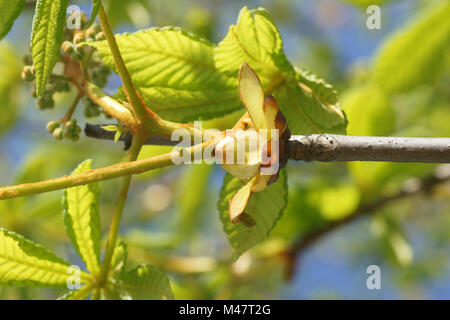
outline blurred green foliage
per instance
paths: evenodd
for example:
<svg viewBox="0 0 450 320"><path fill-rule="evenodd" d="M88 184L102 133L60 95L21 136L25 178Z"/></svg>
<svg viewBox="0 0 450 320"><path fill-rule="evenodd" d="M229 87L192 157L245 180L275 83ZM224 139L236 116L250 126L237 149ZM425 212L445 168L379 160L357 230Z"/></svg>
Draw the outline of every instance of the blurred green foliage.
<svg viewBox="0 0 450 320"><path fill-rule="evenodd" d="M405 182L424 177L434 171L437 165L422 164L363 163L356 162L347 164L288 164L289 188L287 207L267 241L246 253L232 265L232 252L218 219L217 200L224 172L219 168L202 165L153 171L139 176L133 185L125 213L122 237L128 244L130 268L142 263L152 264L168 272L175 297L180 299L279 298L290 284L283 279L284 259L277 254L296 240L352 213L358 206L398 192ZM426 136L435 137L450 136L450 42L449 3L444 0L417 4L408 22L394 30L387 30L382 44L374 55L362 63L356 63L347 69L334 66L337 55L332 45L310 36L302 49L308 58L303 64L299 53L288 52L300 68L308 68L331 81L341 91L339 100L348 120L347 134L358 135ZM350 230L345 229L344 242L335 241L339 252L349 256L357 264L374 260L384 262L401 297L424 297L429 280L440 279L449 267L450 234L448 230L450 206L450 186L444 185L427 194L391 203ZM0 42L0 146L0 185L42 180L69 173L84 159L93 158L95 167L116 163L123 158L122 146L104 141L93 141L83 137L78 143L65 142L57 143L45 132L45 122L63 115L61 108L41 115L23 94L31 89L20 81L21 55L12 44L13 39L7 37ZM130 29L169 25L181 26L214 42L226 36L221 23L232 24L242 3L238 1L157 1L133 0L129 1L106 1L108 15L114 28L126 27ZM0 226L43 244L63 258L75 257L75 251L69 247L62 220L61 191L0 202ZM306 37L298 26L301 17L295 0L255 2L266 7L284 35L285 43ZM16 299L57 298L62 292L56 289L0 288L0 299ZM101 182L100 213L102 220L102 236L106 234L117 189L116 181ZM147 205L148 188L155 185L162 186L160 196L169 199L165 207L157 210ZM238 111L221 118L208 121L208 125L221 129L228 128L242 113ZM310 298L340 297L338 288L308 293ZM148 146L142 151L140 158L166 153L168 147ZM355 4L364 9L369 1L345 0L344 5ZM374 1L386 8L399 1L386 1ZM422 241L417 245L410 240L412 233ZM20 152L20 160L16 159L18 151L9 151L12 143ZM68 106L70 100L60 96L59 100ZM99 119L103 123L108 123L108 119Z"/></svg>

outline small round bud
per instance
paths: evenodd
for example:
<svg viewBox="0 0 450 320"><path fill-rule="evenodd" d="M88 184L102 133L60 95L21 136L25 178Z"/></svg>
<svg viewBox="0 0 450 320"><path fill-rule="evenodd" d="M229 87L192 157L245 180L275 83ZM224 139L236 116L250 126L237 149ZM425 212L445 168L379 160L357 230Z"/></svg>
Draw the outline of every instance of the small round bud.
<svg viewBox="0 0 450 320"><path fill-rule="evenodd" d="M46 93L45 91L43 97L39 98L38 99L38 107L40 110L49 109L53 108L55 104L53 97L51 96L46 95Z"/></svg>
<svg viewBox="0 0 450 320"><path fill-rule="evenodd" d="M61 47L63 52L69 55L73 54L75 50L73 43L69 41L64 41Z"/></svg>
<svg viewBox="0 0 450 320"><path fill-rule="evenodd" d="M46 127L49 132L53 133L54 130L60 126L60 122L58 121L51 121L49 122L48 122Z"/></svg>
<svg viewBox="0 0 450 320"><path fill-rule="evenodd" d="M35 78L35 76L32 70L32 67L30 66L25 66L21 74L22 79L25 81L30 82L34 80Z"/></svg>
<svg viewBox="0 0 450 320"><path fill-rule="evenodd" d="M74 129L75 123L72 121L71 120L67 121L64 125L64 129L68 131L72 131Z"/></svg>
<svg viewBox="0 0 450 320"><path fill-rule="evenodd" d="M80 138L81 137L77 134L74 134L71 139L71 140L75 142L79 140Z"/></svg>
<svg viewBox="0 0 450 320"><path fill-rule="evenodd" d="M84 32L79 32L75 33L75 34L73 38L73 42L74 44L78 44L85 41L86 39Z"/></svg>
<svg viewBox="0 0 450 320"><path fill-rule="evenodd" d="M53 137L57 140L62 140L64 135L63 129L62 128L58 128L53 131Z"/></svg>

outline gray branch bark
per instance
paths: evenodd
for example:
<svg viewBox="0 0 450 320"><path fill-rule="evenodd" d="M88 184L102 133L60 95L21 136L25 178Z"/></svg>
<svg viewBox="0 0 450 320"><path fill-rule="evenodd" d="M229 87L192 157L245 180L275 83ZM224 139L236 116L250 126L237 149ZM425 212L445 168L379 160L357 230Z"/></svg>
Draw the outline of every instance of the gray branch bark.
<svg viewBox="0 0 450 320"><path fill-rule="evenodd" d="M326 161L331 162L358 161L414 162L437 163L450 163L450 138L415 138L393 137L375 137L353 136L326 134L314 134L312 135L296 135L291 137L287 144L287 154L289 159L305 161ZM101 126L87 124L85 130L85 134L90 137L100 139L113 140L115 133L104 130ZM179 143L163 137L152 137L145 143L148 145L164 145L173 146ZM126 133L119 139L125 143L125 150L130 146L132 137L130 133Z"/></svg>
<svg viewBox="0 0 450 320"><path fill-rule="evenodd" d="M415 138L393 137L376 137L350 136L327 134L313 134L315 135L293 136L289 140L287 153L289 159L307 161L322 161L331 162L354 161L373 161L406 162L443 163L450 163L450 138Z"/></svg>

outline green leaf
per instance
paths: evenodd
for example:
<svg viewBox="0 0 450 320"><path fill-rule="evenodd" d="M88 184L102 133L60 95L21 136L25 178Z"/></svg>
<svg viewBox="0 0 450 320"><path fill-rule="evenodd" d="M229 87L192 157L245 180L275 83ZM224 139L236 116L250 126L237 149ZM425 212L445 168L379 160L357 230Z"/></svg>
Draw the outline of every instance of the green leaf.
<svg viewBox="0 0 450 320"><path fill-rule="evenodd" d="M107 131L114 132L115 132L114 138L114 142L118 142L120 138L124 132L124 127L120 125L107 125L105 126L101 126L101 128Z"/></svg>
<svg viewBox="0 0 450 320"><path fill-rule="evenodd" d="M122 275L116 286L116 290L120 295L122 299L143 300L162 300L173 299L173 294L171 290L169 280L165 273L150 265L140 265L133 270Z"/></svg>
<svg viewBox="0 0 450 320"><path fill-rule="evenodd" d="M33 21L33 26L31 38L31 49L33 60L36 70L36 86L37 94L40 98L44 91L47 82L55 65L59 58L61 45L63 37L63 30L66 18L67 0L54 1L52 0L37 0L35 15Z"/></svg>
<svg viewBox="0 0 450 320"><path fill-rule="evenodd" d="M281 170L278 181L270 185L262 191L257 193L252 193L248 204L245 211L250 216L256 225L249 227L241 223L234 223L230 221L229 208L229 202L232 197L242 186L242 182L228 173L225 177L223 186L220 193L220 198L218 205L221 220L229 241L234 250L234 258L236 259L242 254L249 249L265 240L281 216L287 204L287 178L285 170Z"/></svg>
<svg viewBox="0 0 450 320"><path fill-rule="evenodd" d="M284 85L278 88L273 94L287 120L290 131L294 134L333 133L345 134L347 122L345 115L341 109L338 100L337 93L332 86L324 80L309 72L304 70L296 70L295 76L287 81Z"/></svg>
<svg viewBox="0 0 450 320"><path fill-rule="evenodd" d="M0 40L6 36L12 27L13 24L22 11L24 7L26 0L0 0Z"/></svg>
<svg viewBox="0 0 450 320"><path fill-rule="evenodd" d="M284 54L281 36L272 19L265 9L250 10L245 7L240 12L237 25L231 26L227 35L215 50L214 59L217 68L236 77L243 60L245 61L257 72L266 95L270 93L275 96L282 112L286 116L290 130L294 134L323 133L345 133L346 121L345 116L340 109L336 92L331 85L309 72L301 70L295 70L291 65Z"/></svg>
<svg viewBox="0 0 450 320"><path fill-rule="evenodd" d="M398 92L410 90L419 85L431 83L443 72L445 63L445 57L449 55L450 51L450 2L444 1L435 5L424 11L420 10L420 17L412 20L410 24L400 31L395 34L382 46L378 55L377 55L373 72L373 78L380 86L390 92Z"/></svg>
<svg viewBox="0 0 450 320"><path fill-rule="evenodd" d="M0 228L0 285L5 286L44 286L48 287L65 286L68 280L71 275L68 271L69 264L46 249L42 246L31 241L13 232ZM87 283L89 275L81 271L81 282Z"/></svg>
<svg viewBox="0 0 450 320"><path fill-rule="evenodd" d="M126 244L122 241L117 245L112 258L111 267L111 271L112 269L114 273L120 274L124 273L126 269L127 257L128 256Z"/></svg>
<svg viewBox="0 0 450 320"><path fill-rule="evenodd" d="M91 26L94 22L100 8L101 2L101 0L92 0L93 4L93 8L91 14L90 21L89 19L88 25L87 27Z"/></svg>
<svg viewBox="0 0 450 320"><path fill-rule="evenodd" d="M100 269L100 230L99 201L100 190L96 183L69 188L65 190L63 199L64 217L64 221L67 233L71 240L73 245L85 263L88 270L93 274L97 274ZM77 167L72 174L77 174L91 169L92 160L86 160Z"/></svg>
<svg viewBox="0 0 450 320"><path fill-rule="evenodd" d="M86 300L93 291L95 289L91 286L86 285L77 290L70 291L57 299L59 300Z"/></svg>
<svg viewBox="0 0 450 320"><path fill-rule="evenodd" d="M243 61L246 61L257 73L266 92L270 91L284 80L282 72L292 72L293 70L284 53L282 39L280 34L272 19L266 10L261 8L250 11L245 7L241 9L238 19L237 24L230 27L227 35L219 44L214 53L214 59L216 67L223 72L228 72L236 77Z"/></svg>
<svg viewBox="0 0 450 320"><path fill-rule="evenodd" d="M118 125L104 125L106 126L101 126L101 128L107 131L114 132L118 131L119 128Z"/></svg>
<svg viewBox="0 0 450 320"><path fill-rule="evenodd" d="M186 122L196 119L207 119L220 116L242 107L238 97L237 84L237 79L223 74L215 68L213 59L214 45L179 28L169 27L165 28L153 28L132 34L115 35L127 68L130 72L134 84L141 93L147 106L167 120ZM86 43L98 49L100 55L105 63L115 70L115 64L106 41Z"/></svg>

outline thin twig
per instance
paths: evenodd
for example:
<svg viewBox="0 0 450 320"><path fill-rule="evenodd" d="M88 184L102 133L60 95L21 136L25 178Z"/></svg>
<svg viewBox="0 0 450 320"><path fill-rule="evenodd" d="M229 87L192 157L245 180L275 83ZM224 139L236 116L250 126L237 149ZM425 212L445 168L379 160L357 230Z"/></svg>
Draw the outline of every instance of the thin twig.
<svg viewBox="0 0 450 320"><path fill-rule="evenodd" d="M79 174L65 176L54 179L37 182L4 187L0 187L0 200L14 198L29 195L42 193L88 184L94 182L112 179L136 174L140 174L150 170L166 167L173 165L172 157L172 153L168 153L162 155L141 160L128 162L123 162L107 167L85 171ZM190 148L182 149L178 152L186 152L193 157L197 154L203 154L203 149L207 146L214 142L214 140L210 140L200 145L196 145Z"/></svg>
<svg viewBox="0 0 450 320"><path fill-rule="evenodd" d="M70 106L67 110L65 114L61 119L60 121L64 124L65 123L71 119L76 108L82 96L82 94L78 94Z"/></svg>
<svg viewBox="0 0 450 320"><path fill-rule="evenodd" d="M110 269L111 263L115 249L122 215L125 204L127 198L132 176L128 174L128 176L123 177L122 186L117 199L114 209L113 218L111 223L107 241L105 254L100 272L97 283L98 287L103 287L106 283ZM138 139L134 139L130 150L128 156L127 161L136 161L137 158L142 147L142 142Z"/></svg>
<svg viewBox="0 0 450 320"><path fill-rule="evenodd" d="M121 55L120 50L115 39L115 37L109 24L105 10L102 3L100 7L98 14L99 19L108 44L115 62L118 72L122 80L124 87L128 100L132 106L138 120L146 119L150 115L157 117L153 112L146 107L142 100L139 96L134 86L130 75Z"/></svg>

